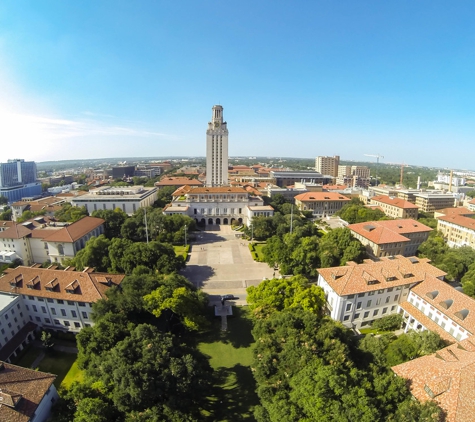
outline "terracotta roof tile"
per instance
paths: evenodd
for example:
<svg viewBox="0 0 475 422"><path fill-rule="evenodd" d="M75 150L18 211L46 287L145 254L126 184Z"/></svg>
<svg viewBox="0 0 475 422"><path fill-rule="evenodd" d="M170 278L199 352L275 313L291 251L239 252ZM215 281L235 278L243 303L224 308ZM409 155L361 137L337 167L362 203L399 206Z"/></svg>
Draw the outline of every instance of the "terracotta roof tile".
<svg viewBox="0 0 475 422"><path fill-rule="evenodd" d="M396 220L385 220L351 224L346 227L376 244L381 244L410 241L404 234L427 232L432 231L431 228L413 219L400 219Z"/></svg>
<svg viewBox="0 0 475 422"><path fill-rule="evenodd" d="M449 346L433 354L421 357L396 366L392 368L395 373L409 381L408 385L414 397L423 402L430 400L436 401L447 413L446 422L466 422L474 420L475 408L475 389L473 388L475 379L475 339L471 337L458 343Z"/></svg>
<svg viewBox="0 0 475 422"><path fill-rule="evenodd" d="M330 201L345 201L350 202L350 199L343 195L337 193L331 192L306 192L295 196L295 199L304 202Z"/></svg>
<svg viewBox="0 0 475 422"><path fill-rule="evenodd" d="M421 282L429 275L436 277L441 277L446 275L446 273L429 264L430 261L426 258L421 258L397 256L392 258L382 258L378 261L372 261L357 265L349 265L338 267L324 268L318 269L318 272L338 295L342 296L378 290L384 288L407 285Z"/></svg>
<svg viewBox="0 0 475 422"><path fill-rule="evenodd" d="M376 196L372 198L371 197L371 202L379 202L393 206L398 208L407 209L418 209L418 207L410 202L404 200L396 197L392 197L384 195L379 195L381 196Z"/></svg>
<svg viewBox="0 0 475 422"><path fill-rule="evenodd" d="M45 241L50 242L74 242L89 233L96 228L102 225L106 221L99 218L86 216L72 224L61 229L44 238Z"/></svg>
<svg viewBox="0 0 475 422"><path fill-rule="evenodd" d="M462 292L455 289L445 282L433 277L428 277L424 282L412 288L412 292L416 294L424 300L431 306L443 313L455 321L471 334L475 334L475 300L468 296ZM464 309L469 310L468 314L463 318L457 313ZM453 301L450 307L446 308L440 304L448 300ZM434 299L427 295L432 292L438 292Z"/></svg>
<svg viewBox="0 0 475 422"><path fill-rule="evenodd" d="M6 274L0 278L0 291L4 292L28 295L46 298L69 300L91 303L105 297L105 292L109 287L120 284L125 276L124 275L88 272L80 272L27 267L19 266ZM74 293L68 293L67 291L77 284ZM110 280L110 285L99 280ZM31 280L37 281L32 286ZM28 288L29 284L32 288Z"/></svg>
<svg viewBox="0 0 475 422"><path fill-rule="evenodd" d="M450 223L473 230L475 230L475 218L468 217L460 215L447 215L439 217L438 216L438 220L443 221Z"/></svg>
<svg viewBox="0 0 475 422"><path fill-rule="evenodd" d="M57 376L9 364L5 362L0 362L0 389L3 403L9 403L16 402L15 408L5 404L0 404L0 420L11 422L26 422L30 420L44 396L49 389Z"/></svg>

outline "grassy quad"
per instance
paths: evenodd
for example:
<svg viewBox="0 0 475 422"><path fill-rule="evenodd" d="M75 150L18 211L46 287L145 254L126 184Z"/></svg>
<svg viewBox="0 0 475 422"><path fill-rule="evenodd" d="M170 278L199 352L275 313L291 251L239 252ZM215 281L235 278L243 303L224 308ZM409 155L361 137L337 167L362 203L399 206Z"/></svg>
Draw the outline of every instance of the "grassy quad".
<svg viewBox="0 0 475 422"><path fill-rule="evenodd" d="M252 323L249 317L249 310L245 307L239 308L233 307L234 317L228 318L228 331L222 332L220 326L220 319L217 318L210 331L200 336L198 348L210 358L210 365L214 368L217 381L213 395L210 399L210 409L208 415L212 421L253 421L253 407L258 404L259 400L255 392L256 385L251 371L253 340L251 333Z"/></svg>

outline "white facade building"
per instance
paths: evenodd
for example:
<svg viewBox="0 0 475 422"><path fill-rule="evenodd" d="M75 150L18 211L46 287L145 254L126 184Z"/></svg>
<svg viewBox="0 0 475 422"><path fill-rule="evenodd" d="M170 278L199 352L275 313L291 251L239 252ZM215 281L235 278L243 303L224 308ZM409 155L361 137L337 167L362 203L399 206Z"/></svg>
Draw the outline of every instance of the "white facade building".
<svg viewBox="0 0 475 422"><path fill-rule="evenodd" d="M318 285L325 291L327 311L332 318L341 322L348 327L359 328L372 324L374 320L390 314L396 313L399 303L406 301L411 288L423 280L430 274L434 276L443 277L445 273L430 265L428 259L420 259L399 256L391 258L384 258L376 262L368 260L362 264L356 264L330 268L319 269Z"/></svg>
<svg viewBox="0 0 475 422"><path fill-rule="evenodd" d="M228 135L227 124L223 119L223 107L220 105L215 105L212 109L212 120L208 124L208 129L206 133L206 185L210 187L220 186L224 186L228 185Z"/></svg>
<svg viewBox="0 0 475 422"><path fill-rule="evenodd" d="M97 210L115 210L117 207L129 215L134 213L140 208L150 206L156 201L158 190L156 187L147 187L139 186L121 187L105 186L92 190L87 194L76 197L71 201L72 205L80 207L85 206L89 214Z"/></svg>

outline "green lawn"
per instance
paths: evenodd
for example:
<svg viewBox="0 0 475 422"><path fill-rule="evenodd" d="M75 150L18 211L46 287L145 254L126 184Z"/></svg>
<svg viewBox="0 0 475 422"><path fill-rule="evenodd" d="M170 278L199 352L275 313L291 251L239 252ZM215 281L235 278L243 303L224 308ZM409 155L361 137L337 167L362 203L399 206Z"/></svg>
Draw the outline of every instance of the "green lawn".
<svg viewBox="0 0 475 422"><path fill-rule="evenodd" d="M254 245L255 250L257 257L258 255L258 259L260 262L264 262L264 256L262 250L262 248L267 244L265 243L257 243L255 244Z"/></svg>
<svg viewBox="0 0 475 422"><path fill-rule="evenodd" d="M71 384L75 381L82 382L84 378L84 372L80 369L78 368L76 360L70 368L63 380L61 384L61 386L65 388L69 388Z"/></svg>
<svg viewBox="0 0 475 422"><path fill-rule="evenodd" d="M183 256L186 262L190 246L188 244L185 248L185 246L180 246L174 245L173 247L176 255L179 256Z"/></svg>
<svg viewBox="0 0 475 422"><path fill-rule="evenodd" d="M388 331L380 330L372 328L364 328L358 330L362 333L360 334L370 334L379 335L388 334L392 332L393 331Z"/></svg>
<svg viewBox="0 0 475 422"><path fill-rule="evenodd" d="M214 389L214 393L210 400L210 408L207 414L212 421L236 421L253 420L252 409L259 401L255 391L255 383L251 370L253 339L251 333L252 323L249 317L249 311L246 306L241 308L233 307L234 317L228 318L228 331L223 333L220 329L220 319L217 318L210 331L201 335L198 347L205 354L209 356L211 365L215 371L217 382Z"/></svg>
<svg viewBox="0 0 475 422"><path fill-rule="evenodd" d="M77 355L74 353L68 353L56 351L48 351L38 365L38 370L41 371L58 375L54 383L57 388L64 382L68 386L75 380L81 381L83 376L82 371L77 368L76 359ZM34 361L44 350L30 346L27 351L18 358L19 359L13 363L19 366L30 368Z"/></svg>

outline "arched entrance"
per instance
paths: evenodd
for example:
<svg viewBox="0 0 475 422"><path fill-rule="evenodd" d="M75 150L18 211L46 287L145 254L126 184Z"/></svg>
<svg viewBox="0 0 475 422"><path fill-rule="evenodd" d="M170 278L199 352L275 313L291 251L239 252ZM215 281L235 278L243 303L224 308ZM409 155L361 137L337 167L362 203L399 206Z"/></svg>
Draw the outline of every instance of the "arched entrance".
<svg viewBox="0 0 475 422"><path fill-rule="evenodd" d="M227 218L224 218L223 220L223 224L226 225L230 224L229 223Z"/></svg>
<svg viewBox="0 0 475 422"><path fill-rule="evenodd" d="M231 225L233 225L233 223L235 220L235 218L231 218Z"/></svg>
<svg viewBox="0 0 475 422"><path fill-rule="evenodd" d="M206 225L206 221L205 218L202 218L200 221L200 225L205 226Z"/></svg>
<svg viewBox="0 0 475 422"><path fill-rule="evenodd" d="M221 224L221 222L220 218L216 218L216 224L219 225Z"/></svg>
<svg viewBox="0 0 475 422"><path fill-rule="evenodd" d="M208 224L211 225L213 225L213 219L211 218L208 219Z"/></svg>
<svg viewBox="0 0 475 422"><path fill-rule="evenodd" d="M242 223L242 218L238 218L238 221L241 225Z"/></svg>

